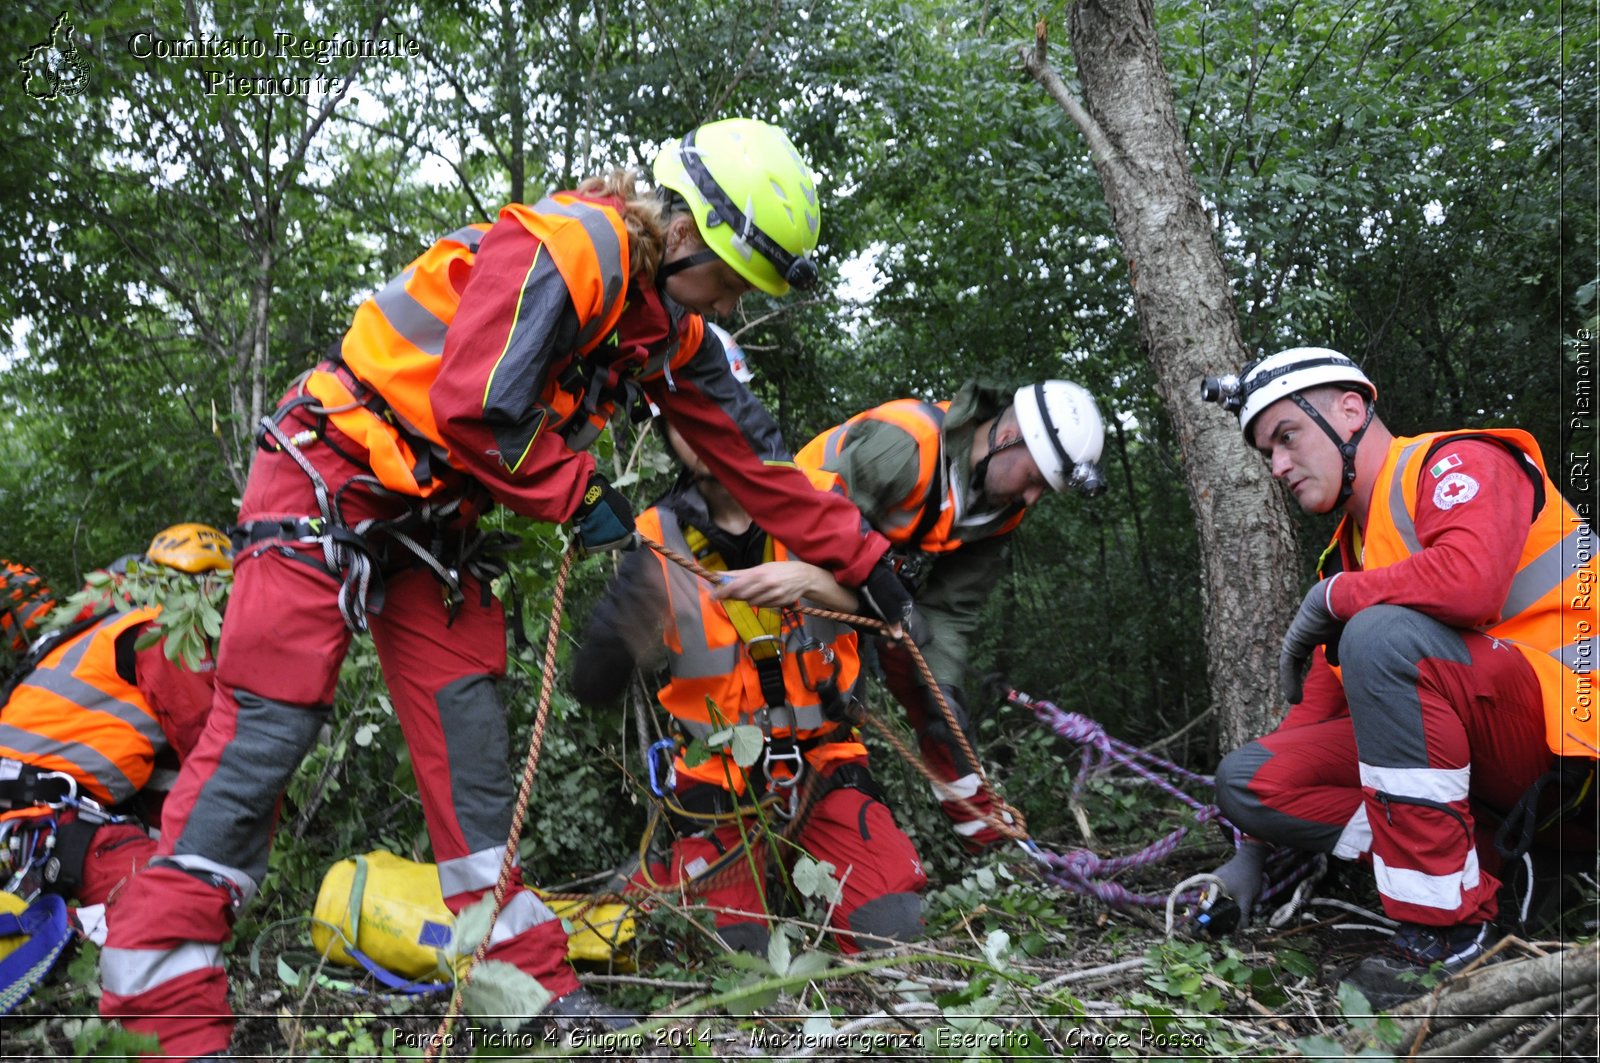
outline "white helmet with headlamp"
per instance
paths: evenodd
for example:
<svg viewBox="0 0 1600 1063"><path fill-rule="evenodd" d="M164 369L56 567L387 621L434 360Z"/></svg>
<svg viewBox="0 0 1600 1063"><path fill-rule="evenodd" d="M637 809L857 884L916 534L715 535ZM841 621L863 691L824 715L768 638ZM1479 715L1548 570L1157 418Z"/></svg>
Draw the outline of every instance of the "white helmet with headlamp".
<svg viewBox="0 0 1600 1063"><path fill-rule="evenodd" d="M1012 401L1023 442L1051 487L1058 492L1071 488L1090 496L1101 493L1105 486L1097 464L1103 448L1104 428L1096 403L1087 390L1074 383L1061 380L1051 380L1018 388Z"/></svg>
<svg viewBox="0 0 1600 1063"><path fill-rule="evenodd" d="M1227 412L1237 412L1246 444L1255 445L1251 434L1253 422L1264 410L1282 399L1291 399L1334 443L1343 458L1343 483L1334 508L1342 505L1352 494L1355 475L1355 456L1359 443L1372 419L1377 392L1376 386L1353 360L1338 351L1323 347L1295 347L1261 358L1247 365L1240 376L1205 377L1201 385L1201 398L1220 404ZM1335 384L1361 393L1367 398L1365 420L1348 440L1341 438L1316 407L1303 397L1306 390Z"/></svg>

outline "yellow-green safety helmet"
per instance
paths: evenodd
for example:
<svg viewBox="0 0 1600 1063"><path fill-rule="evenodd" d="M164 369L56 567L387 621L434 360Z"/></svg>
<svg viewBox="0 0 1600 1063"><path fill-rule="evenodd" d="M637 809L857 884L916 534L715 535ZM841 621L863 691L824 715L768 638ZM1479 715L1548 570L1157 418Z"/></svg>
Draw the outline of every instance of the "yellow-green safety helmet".
<svg viewBox="0 0 1600 1063"><path fill-rule="evenodd" d="M655 161L652 172L658 185L675 191L688 203L705 244L746 280L769 295L782 296L792 287L807 291L817 282L818 270L809 254L819 242L820 210L811 169L783 131L763 121L735 117L702 125L662 152Z"/></svg>
<svg viewBox="0 0 1600 1063"><path fill-rule="evenodd" d="M148 561L191 574L217 570L232 570L232 548L228 536L214 527L198 523L183 523L164 529L153 538L145 555Z"/></svg>

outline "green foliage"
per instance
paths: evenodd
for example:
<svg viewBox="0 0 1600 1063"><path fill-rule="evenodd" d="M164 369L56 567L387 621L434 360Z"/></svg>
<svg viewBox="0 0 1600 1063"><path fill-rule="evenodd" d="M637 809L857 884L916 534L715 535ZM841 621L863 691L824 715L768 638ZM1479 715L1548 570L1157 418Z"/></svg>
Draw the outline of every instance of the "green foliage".
<svg viewBox="0 0 1600 1063"><path fill-rule="evenodd" d="M69 1020L63 1031L72 1041L73 1048L78 1058L106 1059L134 1059L159 1049L158 1039L154 1035L137 1033L122 1028L120 1024L91 1018Z"/></svg>
<svg viewBox="0 0 1600 1063"><path fill-rule="evenodd" d="M194 576L159 564L129 560L123 573L115 574L101 568L86 575L82 589L67 598L49 618L49 629L63 628L86 610L91 614L155 608L162 610L135 644L139 650L160 643L166 657L195 672L209 659L221 631L223 613L232 583L231 571L213 571Z"/></svg>
<svg viewBox="0 0 1600 1063"><path fill-rule="evenodd" d="M23 266L0 296L0 545L60 588L181 519L227 524L242 492L257 417L342 334L354 306L441 233L615 164L645 165L659 145L697 121L738 113L780 120L818 169L824 204L819 290L785 302L748 296L735 322L766 400L795 447L858 409L906 394L945 399L974 374L1014 383L1061 375L1088 385L1107 416L1105 497L1046 499L1014 538L1013 567L984 610L967 685L985 761L1041 837L1070 836L1072 751L976 691L994 673L1141 742L1172 733L1207 707L1202 602L1192 518L1180 443L1150 382L1122 259L1083 140L1013 62L1039 11L941 2L540 3L494 7L424 2L374 22L370 7L345 3L195 9L219 35L410 36L423 46L419 59L311 63L286 72L354 79L355 89L317 123L331 97L208 96L194 64L138 60L127 40L140 27L174 38L197 35L188 5L103 0L75 11L90 80L85 94L38 107L8 78L0 114L0 234ZM1561 340L1594 323L1594 213L1562 206L1595 202L1595 13L1543 0L1527 6L1177 2L1157 5L1163 57L1251 350L1326 342L1359 357L1378 381L1385 418L1401 432L1477 424L1525 424L1552 456L1568 450L1551 363ZM376 847L427 858L416 779L369 640L354 639L325 734L291 781L266 883L237 929L245 939L276 918L303 915L333 860ZM587 713L556 687L520 852L531 879L556 882L607 868L633 847L643 823L634 728L621 714ZM989 1033L1016 957L1062 947L1075 914L1055 894L964 856L915 772L870 737L875 770L935 879L929 925L948 929L966 918L997 948L952 1007L946 1030ZM560 531L497 514L486 523L525 536L501 596L519 605L505 683L515 773L531 736ZM1247 994L1270 1008L1308 961L1291 951L1255 970L1186 947L1162 957L1136 1006L1151 1023ZM214 629L226 582L170 583L140 566L130 585L162 602L166 652L188 662ZM661 492L672 474L656 443L623 430L597 456L638 502ZM1084 801L1095 830L1117 838L1152 829L1146 795L1093 783ZM556 673L612 567L589 561L574 572ZM60 9L30 2L0 12L8 41L40 40ZM359 1022L306 1040L320 1054L386 1054ZM705 946L683 916L655 916L672 958ZM833 876L802 862L793 886L820 900ZM82 1052L132 1051L112 1033L84 1025ZM1236 1044L1204 1014L1197 1028L1219 1052ZM732 728L725 751L749 764L751 735ZM234 74L286 73L272 61L240 60ZM902 714L879 689L871 710L890 720Z"/></svg>

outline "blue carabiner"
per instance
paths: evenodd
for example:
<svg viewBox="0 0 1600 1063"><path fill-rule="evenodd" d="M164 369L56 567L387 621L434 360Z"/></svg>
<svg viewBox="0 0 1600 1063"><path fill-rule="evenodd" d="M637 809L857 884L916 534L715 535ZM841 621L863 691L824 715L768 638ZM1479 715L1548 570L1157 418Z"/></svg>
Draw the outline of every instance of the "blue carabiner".
<svg viewBox="0 0 1600 1063"><path fill-rule="evenodd" d="M647 751L646 762L650 790L657 798L663 798L676 787L674 759L676 750L676 741L671 738L662 738L653 743ZM663 757L665 762L664 769L658 766L658 761Z"/></svg>

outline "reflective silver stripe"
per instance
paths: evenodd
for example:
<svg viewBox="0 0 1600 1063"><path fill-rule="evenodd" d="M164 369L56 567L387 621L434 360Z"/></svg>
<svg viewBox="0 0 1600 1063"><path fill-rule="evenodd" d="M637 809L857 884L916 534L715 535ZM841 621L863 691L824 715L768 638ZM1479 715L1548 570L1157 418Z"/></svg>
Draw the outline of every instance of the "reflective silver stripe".
<svg viewBox="0 0 1600 1063"><path fill-rule="evenodd" d="M393 279L372 297L374 303L393 329L403 338L427 354L435 356L442 355L448 325L412 296L407 289L407 283L414 274L414 269L409 269Z"/></svg>
<svg viewBox="0 0 1600 1063"><path fill-rule="evenodd" d="M187 869L202 871L221 876L232 882L239 893L239 904L242 905L252 899L259 887L258 882L244 871L195 854L175 854L164 859Z"/></svg>
<svg viewBox="0 0 1600 1063"><path fill-rule="evenodd" d="M474 226L465 226L446 236L443 240L464 245L471 252L476 253L481 242L487 232Z"/></svg>
<svg viewBox="0 0 1600 1063"><path fill-rule="evenodd" d="M705 626L698 613L699 592L698 579L679 566L663 562L669 580L669 592L674 604L674 611L681 622L677 625L681 651L674 653L669 651L669 669L674 678L705 679L730 675L737 668L740 649L738 641L714 650L705 640ZM662 506L658 511L665 546L685 556L692 554L675 515Z"/></svg>
<svg viewBox="0 0 1600 1063"><path fill-rule="evenodd" d="M1420 798L1443 803L1462 801L1468 797L1471 768L1443 769L1420 767L1386 767L1359 762L1359 778L1362 786L1405 798Z"/></svg>
<svg viewBox="0 0 1600 1063"><path fill-rule="evenodd" d="M626 280L622 268L622 248L616 232L602 208L582 202L562 203L546 196L533 207L535 213L552 214L572 218L580 222L594 247L602 281L604 310L585 324L578 334L576 346L582 348L597 337L609 310L617 305L624 292Z"/></svg>
<svg viewBox="0 0 1600 1063"><path fill-rule="evenodd" d="M1421 548L1416 533L1412 516L1406 505L1408 490L1401 473L1407 468L1413 452L1423 445L1434 441L1433 436L1413 442L1401 450L1391 470L1391 480L1389 496L1389 509L1393 524L1409 554L1416 554Z"/></svg>
<svg viewBox="0 0 1600 1063"><path fill-rule="evenodd" d="M1468 845L1462 871L1443 874L1431 874L1419 870L1389 866L1376 852L1372 856L1374 875L1379 892L1382 897L1449 912L1461 908L1464 892L1476 888L1481 880L1476 849Z"/></svg>
<svg viewBox="0 0 1600 1063"><path fill-rule="evenodd" d="M558 918L531 890L523 889L509 898L497 917L489 938L489 946L493 947L532 928Z"/></svg>
<svg viewBox="0 0 1600 1063"><path fill-rule="evenodd" d="M137 789L118 765L90 746L40 735L0 722L0 745L16 752L38 756L60 757L70 762L76 770L71 773L82 786L88 778L99 781L111 794L113 804L117 804L133 796Z"/></svg>
<svg viewBox="0 0 1600 1063"><path fill-rule="evenodd" d="M946 801L961 799L970 800L978 794L982 781L976 773L971 773L947 782L936 781L930 783L933 794L937 800Z"/></svg>
<svg viewBox="0 0 1600 1063"><path fill-rule="evenodd" d="M1372 848L1373 836L1364 799L1342 830L1332 850L1332 855L1339 859L1354 860Z"/></svg>
<svg viewBox="0 0 1600 1063"><path fill-rule="evenodd" d="M569 450L576 452L588 449L595 441L603 431L603 426L596 425L580 410L578 416L582 417L581 426L570 432L564 439Z"/></svg>
<svg viewBox="0 0 1600 1063"><path fill-rule="evenodd" d="M448 898L471 891L493 888L497 882L505 851L504 847L496 847L442 862L437 866L443 897Z"/></svg>
<svg viewBox="0 0 1600 1063"><path fill-rule="evenodd" d="M152 753L166 747L166 738L154 716L137 702L116 697L72 675L93 646L103 639L115 639L108 632L109 625L123 618L120 614L100 623L68 645L55 664L40 663L17 689L32 688L60 697L86 712L103 714L130 728L151 747ZM16 750L37 755L57 755L69 760L106 786L115 803L131 798L136 788L119 766L91 746L47 737L0 724L0 741Z"/></svg>
<svg viewBox="0 0 1600 1063"><path fill-rule="evenodd" d="M185 975L221 966L221 944L189 942L170 950L157 950L106 948L101 951L100 964L102 989L122 997L137 996Z"/></svg>
<svg viewBox="0 0 1600 1063"><path fill-rule="evenodd" d="M1580 549L1589 532L1585 526L1571 532L1520 569L1514 578L1502 608L1502 617L1509 619L1518 615L1557 588L1572 574L1584 566L1585 558L1592 555Z"/></svg>
<svg viewBox="0 0 1600 1063"><path fill-rule="evenodd" d="M1595 655L1600 649L1596 636L1590 636L1575 641L1552 651L1550 655L1557 658L1564 666L1578 674L1591 674L1594 670Z"/></svg>

